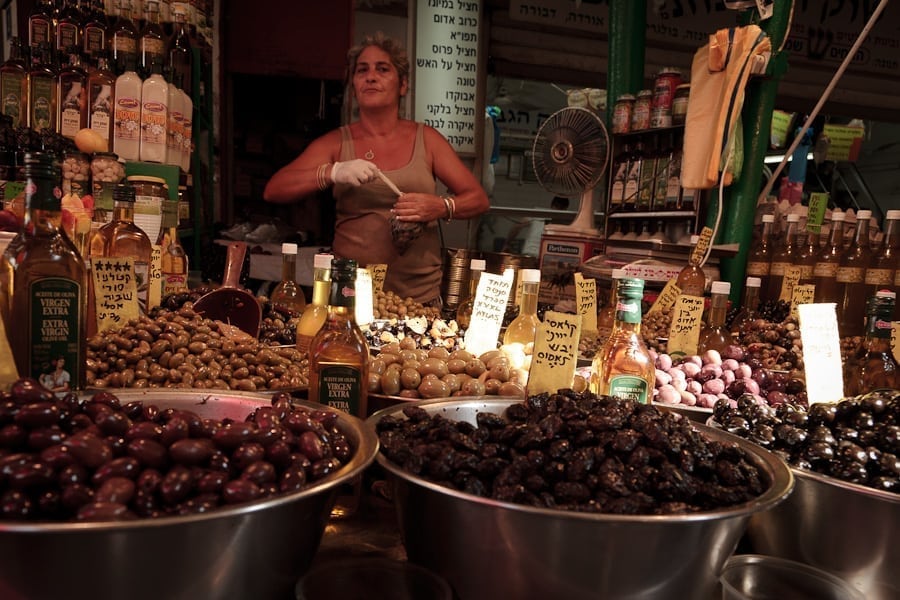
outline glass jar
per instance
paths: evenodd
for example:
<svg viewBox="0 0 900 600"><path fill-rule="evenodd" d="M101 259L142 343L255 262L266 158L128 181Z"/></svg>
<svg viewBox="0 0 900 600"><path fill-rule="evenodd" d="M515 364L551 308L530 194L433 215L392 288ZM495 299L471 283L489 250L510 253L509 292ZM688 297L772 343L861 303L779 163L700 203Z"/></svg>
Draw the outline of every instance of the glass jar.
<svg viewBox="0 0 900 600"><path fill-rule="evenodd" d="M120 162L117 154L109 152L96 153L92 155L90 168L93 194L94 198L94 221L101 224L108 222L112 219L113 211L113 204L112 192L115 185L121 182L125 175L124 164Z"/></svg>
<svg viewBox="0 0 900 600"><path fill-rule="evenodd" d="M62 174L62 190L64 194L74 193L80 197L90 193L89 182L91 172L89 155L83 152L69 151L64 153L61 166Z"/></svg>
<svg viewBox="0 0 900 600"><path fill-rule="evenodd" d="M631 132L631 123L635 101L635 96L631 94L623 94L618 97L614 106L612 122L612 132L615 134L622 134Z"/></svg>
<svg viewBox="0 0 900 600"><path fill-rule="evenodd" d="M129 183L133 185L135 192L134 223L143 230L151 240L156 240L159 236L162 220L162 204L169 198L168 187L164 179L158 177L139 175L133 175L126 178Z"/></svg>

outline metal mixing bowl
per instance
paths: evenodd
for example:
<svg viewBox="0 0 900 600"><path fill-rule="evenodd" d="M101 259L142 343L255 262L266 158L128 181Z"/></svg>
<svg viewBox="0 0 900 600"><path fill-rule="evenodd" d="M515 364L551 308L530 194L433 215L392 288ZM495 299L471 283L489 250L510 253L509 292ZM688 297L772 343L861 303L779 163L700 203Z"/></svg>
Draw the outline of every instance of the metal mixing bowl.
<svg viewBox="0 0 900 600"><path fill-rule="evenodd" d="M897 570L900 565L900 494L876 490L799 469L792 469L796 482L796 489L785 502L770 511L754 515L748 527L748 536L755 551L807 564L838 576L862 591L869 600L895 600L900 597L900 577Z"/></svg>
<svg viewBox="0 0 900 600"><path fill-rule="evenodd" d="M437 572L451 584L460 600L532 599L561 598L572 600L611 598L618 600L656 598L709 600L717 588L718 573L736 546L752 514L771 509L789 494L794 484L790 469L781 459L759 447L727 433L695 424L709 438L736 443L747 453L769 482L769 489L755 501L725 509L692 514L660 516L630 516L582 513L537 508L485 499L437 485L404 471L380 454L375 458L389 473L401 531L409 559ZM449 399L422 401L417 405L432 414L475 424L476 412L500 413L519 400L484 398L460 401ZM373 426L384 416L402 416L403 405L383 409L366 421Z"/></svg>
<svg viewBox="0 0 900 600"><path fill-rule="evenodd" d="M340 485L360 474L374 459L378 447L376 435L358 419L339 411L337 425L355 449L352 459L337 472L299 492L203 514L109 523L25 523L0 521L0 598L8 600L65 599L145 599L149 600L282 599L291 597L296 580L307 570L317 550ZM257 405L270 403L271 395L186 390L114 391L123 403L138 400L165 408L188 409L204 417L243 420ZM298 402L303 407L330 410L318 404Z"/></svg>

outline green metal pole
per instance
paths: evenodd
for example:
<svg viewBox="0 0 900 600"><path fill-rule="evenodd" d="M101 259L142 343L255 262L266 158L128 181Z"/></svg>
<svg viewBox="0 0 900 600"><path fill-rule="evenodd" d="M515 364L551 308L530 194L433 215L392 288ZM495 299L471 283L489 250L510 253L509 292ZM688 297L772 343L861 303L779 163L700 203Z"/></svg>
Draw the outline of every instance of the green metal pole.
<svg viewBox="0 0 900 600"><path fill-rule="evenodd" d="M773 16L760 25L772 40L773 53L766 76L751 78L748 83L742 115L743 122L744 156L743 170L738 181L726 189L722 221L717 239L719 243L728 244L737 243L740 249L734 258L724 258L720 261L721 279L731 283L730 298L734 304L740 301L746 270L746 265L753 232L753 225L758 196L762 189L764 159L769 145L770 129L778 84L787 69L787 51L775 52L788 33L792 2L775 2ZM717 194L718 190L712 189L711 194Z"/></svg>
<svg viewBox="0 0 900 600"><path fill-rule="evenodd" d="M647 2L631 0L610 0L609 17L610 21L607 93L607 124L611 123L614 104L619 95L629 93L635 94L643 87L645 49Z"/></svg>

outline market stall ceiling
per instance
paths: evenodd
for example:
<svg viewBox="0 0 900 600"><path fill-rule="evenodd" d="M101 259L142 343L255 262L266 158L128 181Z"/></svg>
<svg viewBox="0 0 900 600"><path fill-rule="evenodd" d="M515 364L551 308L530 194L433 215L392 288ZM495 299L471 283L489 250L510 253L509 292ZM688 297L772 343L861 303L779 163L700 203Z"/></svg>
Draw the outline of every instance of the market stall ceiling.
<svg viewBox="0 0 900 600"><path fill-rule="evenodd" d="M605 87L608 62L608 4L582 2L578 10L570 0L486 0L483 10L490 15L489 71L496 76L549 81L567 81L574 85ZM777 105L787 110L805 111L811 109L866 22L875 3L829 1L822 2L796 2L791 31L786 42L789 68L779 85ZM887 122L900 122L900 4L894 3L888 6L824 108L825 113L851 116ZM675 66L687 70L695 51L706 42L709 32L736 25L736 12L728 10L720 3L659 1L648 2L645 67L647 83L662 67Z"/></svg>

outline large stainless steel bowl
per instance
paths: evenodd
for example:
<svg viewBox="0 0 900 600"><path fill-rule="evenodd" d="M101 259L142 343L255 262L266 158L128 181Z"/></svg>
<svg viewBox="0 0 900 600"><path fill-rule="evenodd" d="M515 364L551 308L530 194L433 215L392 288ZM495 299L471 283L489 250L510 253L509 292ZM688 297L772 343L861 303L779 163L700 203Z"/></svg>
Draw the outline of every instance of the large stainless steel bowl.
<svg viewBox="0 0 900 600"><path fill-rule="evenodd" d="M799 469L793 469L796 482L796 489L785 502L770 511L753 515L748 530L748 536L755 551L807 564L841 577L863 592L868 600L896 600L900 595L900 494L876 490Z"/></svg>
<svg viewBox="0 0 900 600"><path fill-rule="evenodd" d="M790 470L782 460L759 447L724 432L696 425L709 438L734 442L744 449L769 482L768 490L755 501L725 509L694 514L662 516L628 516L581 513L544 509L484 499L444 487L409 474L380 454L376 460L389 472L400 528L409 559L437 572L451 583L460 600L532 599L561 598L572 600L607 598L619 600L656 598L709 600L716 589L719 571L736 546L752 514L771 509L789 494L794 483ZM485 398L422 401L417 405L431 413L474 424L477 412L502 413L518 400ZM381 410L366 421L373 425L387 415L401 416L402 405Z"/></svg>
<svg viewBox="0 0 900 600"><path fill-rule="evenodd" d="M357 476L373 461L378 447L376 435L360 420L339 411L337 425L355 449L352 459L339 471L302 491L270 499L198 515L109 523L21 523L0 521L0 597L6 600L69 599L145 599L149 600L282 599L291 597L296 580L307 570L317 549L340 485ZM139 400L166 408L189 409L204 417L243 419L261 403L270 403L270 395L185 390L114 392L124 402ZM303 407L329 410L321 405L299 402Z"/></svg>

